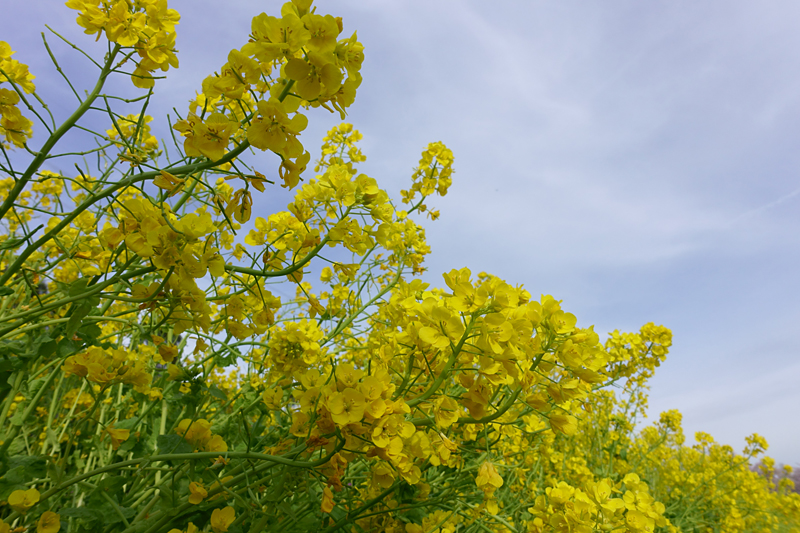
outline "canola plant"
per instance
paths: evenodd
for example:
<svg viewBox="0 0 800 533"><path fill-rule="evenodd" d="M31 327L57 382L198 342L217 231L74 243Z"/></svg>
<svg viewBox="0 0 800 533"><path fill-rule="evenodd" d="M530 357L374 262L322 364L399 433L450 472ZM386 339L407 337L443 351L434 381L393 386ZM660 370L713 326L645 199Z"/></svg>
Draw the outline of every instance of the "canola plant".
<svg viewBox="0 0 800 533"><path fill-rule="evenodd" d="M775 485L764 439L754 434L739 454L702 433L687 447L677 411L666 412L652 426L636 429L646 409L648 381L671 347L671 331L651 323L635 333L613 332L605 343L550 295L534 297L524 287L465 268L444 273L445 290L420 281L429 247L417 218L439 216L427 203L452 185L453 153L441 142L428 144L398 203L371 177L359 172L361 134L346 122L329 131L315 164L299 137L315 113L345 113L355 100L365 51L356 34L344 35L342 18L320 13L310 0L287 2L278 13L257 15L243 40L171 124L172 144L155 137L147 110L162 77L178 66L175 31L181 16L163 0L68 0L86 34L108 45L102 57L95 57L50 28L44 46L75 103L73 109L50 108L37 93L33 76L9 43L0 43L0 389L0 532L172 533L285 531L430 533L495 532L800 532L800 498L788 479ZM295 194L285 210L253 217L254 198L279 185ZM97 76L90 84L71 80L55 50L66 49L93 63ZM106 92L110 77L127 77L139 96L126 99ZM760 458L762 473L750 468Z"/></svg>

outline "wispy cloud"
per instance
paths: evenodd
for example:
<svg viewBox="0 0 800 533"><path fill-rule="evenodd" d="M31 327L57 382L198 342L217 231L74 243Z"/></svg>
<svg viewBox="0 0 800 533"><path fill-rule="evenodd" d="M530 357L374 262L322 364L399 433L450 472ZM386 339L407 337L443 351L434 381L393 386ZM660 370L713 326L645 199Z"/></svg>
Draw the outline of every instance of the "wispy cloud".
<svg viewBox="0 0 800 533"><path fill-rule="evenodd" d="M750 210L734 218L730 223L730 225L734 225L740 222L760 215L800 195L800 186L792 191L772 201Z"/></svg>

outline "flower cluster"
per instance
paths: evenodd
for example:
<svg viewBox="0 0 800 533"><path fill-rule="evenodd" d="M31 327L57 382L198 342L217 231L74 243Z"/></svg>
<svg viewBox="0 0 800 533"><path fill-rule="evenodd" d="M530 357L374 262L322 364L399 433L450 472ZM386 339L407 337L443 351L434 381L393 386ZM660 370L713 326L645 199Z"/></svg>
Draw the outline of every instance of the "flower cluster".
<svg viewBox="0 0 800 533"><path fill-rule="evenodd" d="M554 531L590 531L594 530L609 531L619 530L634 533L655 531L668 525L669 521L664 517L665 507L659 502L655 502L649 492L647 484L642 482L636 474L628 474L622 481L616 484L610 479L586 482L583 489L574 487L563 481L545 490L545 494L537 497L535 505L527 510L535 517L528 524L528 533L538 533ZM614 497L615 493L623 497Z"/></svg>
<svg viewBox="0 0 800 533"><path fill-rule="evenodd" d="M182 419L174 431L182 437L196 450L211 452L224 452L228 450L228 446L220 435L214 435L211 430L211 425L207 420L203 419L191 420L193 419Z"/></svg>
<svg viewBox="0 0 800 533"><path fill-rule="evenodd" d="M324 107L345 116L345 109L353 103L357 89L361 82L360 70L363 59L363 46L357 41L355 32L350 38L338 39L343 29L341 19L315 13L310 0L295 0L283 5L280 18L261 13L252 20L252 39L239 50L233 49L219 72L206 78L203 83L203 93L196 98L187 117L177 122L174 127L184 138L184 149L187 156L207 158L212 161L222 160L231 141L276 153L282 161L278 171L285 187L295 187L310 160L310 153L305 150L298 137L308 124L307 116L299 112L300 107ZM243 190L239 197L250 193Z"/></svg>
<svg viewBox="0 0 800 533"><path fill-rule="evenodd" d="M100 347L92 347L86 351L69 357L65 360L62 370L66 376L75 375L81 377L85 377L88 381L104 387L118 383L130 384L137 392L147 392L152 381L152 377L147 364L144 360L131 357L125 350L117 349L106 350Z"/></svg>
<svg viewBox="0 0 800 533"><path fill-rule="evenodd" d="M358 144L362 135L349 123L338 124L327 133L312 176L305 173L312 157L300 141L313 107L345 114L361 81L362 47L338 17L318 13L311 0L292 0L276 15L255 16L247 44L231 51L173 127L183 138L173 149L155 139L164 131L146 112L155 90L133 99L108 96L103 84L133 60L135 85L154 90L154 71L177 66L173 38L178 16L163 0L69 0L83 29L109 41L95 88L40 149L13 152L25 165L0 161L0 417L0 532L217 533L251 531L518 532L794 531L800 527L800 500L787 478L775 483L775 463L762 456L767 442L754 434L741 455L701 433L687 446L678 411L665 412L652 426L640 425L647 403L647 382L673 345L670 329L650 323L634 333L612 332L607 339L583 324L558 299L467 268L451 269L437 286L420 280L430 248L416 216L439 216L424 204L431 195L445 196L453 180L453 153L441 142L428 144L399 202L358 167L367 159ZM0 89L3 141L24 148L31 129L15 108L33 88L26 68L10 59L10 47L0 42L1 79L15 90ZM75 129L95 142L76 152L57 153L55 144ZM267 209L266 188L277 183L286 188L285 209ZM92 132L83 116L106 108L106 132ZM264 159L250 147L277 154L274 172L259 170Z"/></svg>
<svg viewBox="0 0 800 533"><path fill-rule="evenodd" d="M8 142L17 147L23 147L28 139L32 137L32 122L21 113L18 107L22 94L31 94L36 90L32 81L34 77L28 70L28 66L10 57L15 53L7 42L0 40L0 83L11 83L12 89L0 87L0 138L6 147Z"/></svg>
<svg viewBox="0 0 800 533"><path fill-rule="evenodd" d="M90 35L104 33L107 39L122 48L131 48L138 57L133 59L133 54L128 54L137 66L131 74L131 82L138 88L153 88L155 79L153 72L159 70L166 72L171 67L176 69L179 65L175 47L175 28L181 17L176 10L168 8L167 0L138 0L134 3L123 0L68 0L65 6L80 12L76 22Z"/></svg>
<svg viewBox="0 0 800 533"><path fill-rule="evenodd" d="M453 154L442 142L429 143L427 148L423 153L417 168L412 176L412 185L410 189L401 191L403 203L411 203L419 193L422 197L417 206L421 213L428 209L422 202L428 197L435 193L444 196L452 183L453 163ZM434 220L439 217L438 211L429 211L429 217Z"/></svg>
<svg viewBox="0 0 800 533"><path fill-rule="evenodd" d="M149 115L129 115L115 119L112 128L106 132L113 144L124 151L119 155L120 159L127 161L134 165L140 164L150 159L155 159L160 153L158 140L152 135L149 123L153 120Z"/></svg>

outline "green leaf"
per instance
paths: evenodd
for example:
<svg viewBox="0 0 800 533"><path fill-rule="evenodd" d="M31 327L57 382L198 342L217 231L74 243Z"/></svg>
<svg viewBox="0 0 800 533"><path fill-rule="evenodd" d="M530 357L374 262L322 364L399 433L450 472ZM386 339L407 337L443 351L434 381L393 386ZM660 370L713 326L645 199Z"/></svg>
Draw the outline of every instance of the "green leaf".
<svg viewBox="0 0 800 533"><path fill-rule="evenodd" d="M38 378L29 382L27 386L28 390L28 394L34 397L39 390L44 384L47 380L47 378Z"/></svg>
<svg viewBox="0 0 800 533"><path fill-rule="evenodd" d="M232 365L236 363L236 354L229 352L224 353L218 353L214 354L214 361L216 365L224 367Z"/></svg>
<svg viewBox="0 0 800 533"><path fill-rule="evenodd" d="M31 358L35 358L41 355L44 346L52 345L54 349L56 338L47 331L45 331L38 336L31 344L29 349L26 351L25 355Z"/></svg>
<svg viewBox="0 0 800 533"><path fill-rule="evenodd" d="M126 419L114 424L115 429L125 429L132 430L138 425L140 421L140 417L131 417L133 418Z"/></svg>
<svg viewBox="0 0 800 533"><path fill-rule="evenodd" d="M24 415L26 404L19 404L13 415L10 420L10 424L16 426L22 426L24 422Z"/></svg>
<svg viewBox="0 0 800 533"><path fill-rule="evenodd" d="M0 296L6 296L10 295L14 293L13 289L9 287L3 286L4 287L0 287Z"/></svg>
<svg viewBox="0 0 800 533"><path fill-rule="evenodd" d="M26 449L25 439L20 435L15 438L12 442L7 451L8 455L15 455L21 452Z"/></svg>
<svg viewBox="0 0 800 533"><path fill-rule="evenodd" d="M116 509L114 509L110 503L106 502L104 505L100 506L98 510L104 515L104 523L107 525L111 525L121 523L122 519ZM125 519L128 520L136 516L136 511L133 509L125 507L118 507Z"/></svg>
<svg viewBox="0 0 800 533"><path fill-rule="evenodd" d="M5 467L6 471L0 480L0 500L6 500L9 495L15 490L23 490L27 488L27 484L37 479L45 477L47 465L47 459L43 456L16 455L9 458Z"/></svg>
<svg viewBox="0 0 800 533"><path fill-rule="evenodd" d="M120 502L123 491L122 489L125 484L130 483L131 479L121 476L113 476L102 479L97 485L96 493L104 492L118 502Z"/></svg>
<svg viewBox="0 0 800 533"><path fill-rule="evenodd" d="M47 358L51 355L54 354L57 348L57 342L54 340L48 342L41 345L36 355L43 356L41 357Z"/></svg>
<svg viewBox="0 0 800 533"><path fill-rule="evenodd" d="M90 280L90 277L84 277L77 280L70 284L68 291L68 296L72 297L79 296L86 292L87 285Z"/></svg>
<svg viewBox="0 0 800 533"><path fill-rule="evenodd" d="M193 451L192 447L184 438L177 434L158 435L157 442L157 446L159 454L166 454L189 453Z"/></svg>
<svg viewBox="0 0 800 533"><path fill-rule="evenodd" d="M50 478L51 483L55 484L59 484L64 477L65 469L64 465L59 465L57 461L49 461L47 467L47 474ZM48 428L47 433L48 431L47 442L51 439L52 434L52 441L56 442L57 437L55 432L51 429Z"/></svg>
<svg viewBox="0 0 800 533"><path fill-rule="evenodd" d="M164 486L160 487L160 499L159 504L160 508L169 512L173 510L182 503L182 491L179 490L170 486Z"/></svg>
<svg viewBox="0 0 800 533"><path fill-rule="evenodd" d="M215 417L213 421L211 429L214 434L228 433L229 427L231 420L231 415L227 414L222 414Z"/></svg>
<svg viewBox="0 0 800 533"><path fill-rule="evenodd" d="M28 488L27 485L20 483L8 483L1 479L0 480L0 500L6 501L12 492L16 490L25 490Z"/></svg>
<svg viewBox="0 0 800 533"><path fill-rule="evenodd" d="M18 470L25 473L23 482L29 482L45 476L47 465L47 458L44 456L38 456L18 455L9 458L8 463L8 472L2 477L5 478L14 471Z"/></svg>
<svg viewBox="0 0 800 533"><path fill-rule="evenodd" d="M338 522L338 521L343 519L347 516L347 512L341 508L343 506L338 505L333 508L330 514L331 517L334 522Z"/></svg>
<svg viewBox="0 0 800 533"><path fill-rule="evenodd" d="M129 439L122 443L116 452L119 456L125 456L132 451L137 446L142 449L141 443L137 439L133 438L129 438Z"/></svg>
<svg viewBox="0 0 800 533"><path fill-rule="evenodd" d="M102 332L101 328L95 323L85 324L78 329L77 334L83 341L89 344L93 344L97 338L101 336Z"/></svg>
<svg viewBox="0 0 800 533"><path fill-rule="evenodd" d="M218 399L225 401L228 399L225 393L220 389L216 386L211 386L213 387L208 388L208 393L212 396Z"/></svg>
<svg viewBox="0 0 800 533"><path fill-rule="evenodd" d="M58 511L59 515L62 517L79 519L85 522L89 525L93 522L103 520L105 515L99 510L95 509L91 509L87 507L80 507L78 508L63 508Z"/></svg>
<svg viewBox="0 0 800 533"><path fill-rule="evenodd" d="M59 357L66 357L71 355L75 353L80 350L80 345L71 339L66 337L57 343L57 353Z"/></svg>
<svg viewBox="0 0 800 533"><path fill-rule="evenodd" d="M82 325L83 320L93 309L89 301L82 301L73 305L69 319L65 328L65 332L64 333L66 337L71 338Z"/></svg>
<svg viewBox="0 0 800 533"><path fill-rule="evenodd" d="M27 353L26 352L25 344L20 341L7 341L3 342L0 342L0 355L6 356L15 355L19 356L19 355Z"/></svg>

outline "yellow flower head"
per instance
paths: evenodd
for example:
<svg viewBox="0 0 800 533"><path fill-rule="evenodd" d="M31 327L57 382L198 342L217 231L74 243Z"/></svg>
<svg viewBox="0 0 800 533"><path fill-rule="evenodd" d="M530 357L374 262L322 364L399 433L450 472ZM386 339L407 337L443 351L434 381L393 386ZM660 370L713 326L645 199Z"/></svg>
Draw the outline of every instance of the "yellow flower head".
<svg viewBox="0 0 800 533"><path fill-rule="evenodd" d="M341 426L358 422L363 418L366 407L364 395L356 389L350 388L346 388L343 392L334 394L328 399L326 404L332 415L334 422Z"/></svg>
<svg viewBox="0 0 800 533"><path fill-rule="evenodd" d="M111 439L112 443L112 448L115 450L119 448L120 444L128 439L130 435L130 430L126 429L117 429L110 425L105 430Z"/></svg>
<svg viewBox="0 0 800 533"><path fill-rule="evenodd" d="M208 495L207 490L199 483L195 482L191 482L189 485L190 494L188 502L195 505L201 503Z"/></svg>
<svg viewBox="0 0 800 533"><path fill-rule="evenodd" d="M561 433L568 436L571 436L575 434L577 430L577 420L574 416L566 414L559 413L550 415L549 420L553 431Z"/></svg>
<svg viewBox="0 0 800 533"><path fill-rule="evenodd" d="M235 519L235 511L233 507L228 506L221 509L215 509L212 514L210 522L212 528L215 533L222 533L227 531L229 527Z"/></svg>
<svg viewBox="0 0 800 533"><path fill-rule="evenodd" d="M333 498L333 494L330 488L326 486L323 490L323 496L322 500L321 507L322 512L326 513L330 513L333 509L335 504Z"/></svg>
<svg viewBox="0 0 800 533"><path fill-rule="evenodd" d="M11 493L8 499L8 503L16 512L24 513L38 502L40 498L40 492L34 488L26 490L17 490Z"/></svg>
<svg viewBox="0 0 800 533"><path fill-rule="evenodd" d="M37 524L37 533L57 533L60 529L61 524L59 514L49 511L45 511L41 516Z"/></svg>
<svg viewBox="0 0 800 533"><path fill-rule="evenodd" d="M503 485L503 480L496 470L494 466L491 462L486 461L480 466L476 480L476 485L487 494L491 494L495 490Z"/></svg>

